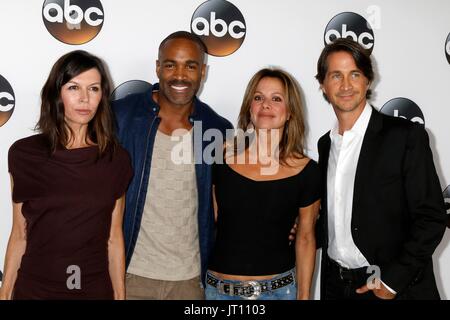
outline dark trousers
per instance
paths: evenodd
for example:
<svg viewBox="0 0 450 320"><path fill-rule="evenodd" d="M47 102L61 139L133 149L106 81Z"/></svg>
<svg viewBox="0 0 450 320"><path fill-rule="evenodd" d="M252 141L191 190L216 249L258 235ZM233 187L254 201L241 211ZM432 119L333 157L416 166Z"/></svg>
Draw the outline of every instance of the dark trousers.
<svg viewBox="0 0 450 320"><path fill-rule="evenodd" d="M365 285L371 274L367 274L367 267L355 269L349 269L341 267L337 262L329 258L328 257L327 262L325 280L324 288L324 292L322 295L322 299L327 300L378 300L371 290L363 294L358 294L355 290Z"/></svg>

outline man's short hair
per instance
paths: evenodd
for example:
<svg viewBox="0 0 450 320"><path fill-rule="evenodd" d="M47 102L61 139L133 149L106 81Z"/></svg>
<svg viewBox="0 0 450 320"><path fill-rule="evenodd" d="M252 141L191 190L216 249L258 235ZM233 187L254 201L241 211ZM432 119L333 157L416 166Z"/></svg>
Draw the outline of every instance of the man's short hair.
<svg viewBox="0 0 450 320"><path fill-rule="evenodd" d="M316 78L322 85L328 70L328 63L327 59L332 53L339 52L346 52L350 54L353 58L357 67L361 70L365 77L371 82L373 81L374 77L374 73L371 60L369 51L367 50L358 43L350 39L344 38L339 38L324 47L320 56L317 63L317 71ZM368 89L366 94L366 98L369 99L372 93L370 89ZM325 98L328 102L328 99L324 93Z"/></svg>
<svg viewBox="0 0 450 320"><path fill-rule="evenodd" d="M204 55L207 51L206 45L204 43L200 38L200 37L190 32L186 31L176 31L169 35L163 40L162 41L159 46L159 57L161 53L161 52L165 45L169 40L178 39L185 39L193 42L196 43Z"/></svg>

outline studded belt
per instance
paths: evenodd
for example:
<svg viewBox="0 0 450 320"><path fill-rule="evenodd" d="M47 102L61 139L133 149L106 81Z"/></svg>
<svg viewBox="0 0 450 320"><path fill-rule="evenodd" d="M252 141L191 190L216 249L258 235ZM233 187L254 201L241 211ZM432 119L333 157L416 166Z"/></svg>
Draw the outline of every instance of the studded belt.
<svg viewBox="0 0 450 320"><path fill-rule="evenodd" d="M292 273L288 275L278 279L270 280L266 280L256 281L256 280L228 283L214 277L208 271L207 276L207 284L208 284L218 289L219 293L232 296L242 296L248 299L256 299L261 293L278 289L288 285L295 281L294 274Z"/></svg>

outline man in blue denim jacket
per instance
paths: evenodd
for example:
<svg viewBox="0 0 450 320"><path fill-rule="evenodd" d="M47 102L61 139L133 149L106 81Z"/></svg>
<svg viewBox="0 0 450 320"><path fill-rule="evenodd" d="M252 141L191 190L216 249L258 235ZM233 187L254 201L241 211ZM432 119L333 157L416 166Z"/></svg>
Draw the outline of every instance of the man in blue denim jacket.
<svg viewBox="0 0 450 320"><path fill-rule="evenodd" d="M214 217L212 203L212 182L211 161L204 152L211 149L209 140L204 138L205 131L216 132L215 137L225 137L225 131L232 128L231 123L216 113L207 105L198 100L196 96L205 74L205 46L198 37L188 32L180 31L170 35L161 42L156 67L159 83L143 94L135 94L114 102L113 109L116 117L120 142L129 152L134 170L134 176L126 195L126 207L124 221L124 229L127 273L126 278L127 299L204 299L203 287L205 274L214 239ZM224 139L216 139L215 143L222 146Z"/></svg>

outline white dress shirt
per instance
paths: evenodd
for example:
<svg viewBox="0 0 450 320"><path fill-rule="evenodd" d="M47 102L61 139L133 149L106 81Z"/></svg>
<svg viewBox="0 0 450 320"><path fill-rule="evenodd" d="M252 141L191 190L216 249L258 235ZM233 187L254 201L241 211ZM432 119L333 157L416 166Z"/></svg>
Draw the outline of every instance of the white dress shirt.
<svg viewBox="0 0 450 320"><path fill-rule="evenodd" d="M365 108L351 129L344 132L342 136L338 133L338 123L330 132L331 145L328 163L327 178L327 191L329 238L328 255L344 267L352 269L370 265L366 259L355 244L352 237L351 228L353 198L354 184L357 164L365 132L373 109L367 103Z"/></svg>
<svg viewBox="0 0 450 320"><path fill-rule="evenodd" d="M327 252L330 258L334 260L344 267L352 269L370 266L367 260L355 244L353 240L351 226L353 203L353 195L356 170L363 140L372 112L372 107L367 103L363 111L351 129L340 135L338 129L338 123L330 132L331 145L328 163L327 178L328 227L328 237L329 243ZM390 292L395 293L392 289L385 285Z"/></svg>

